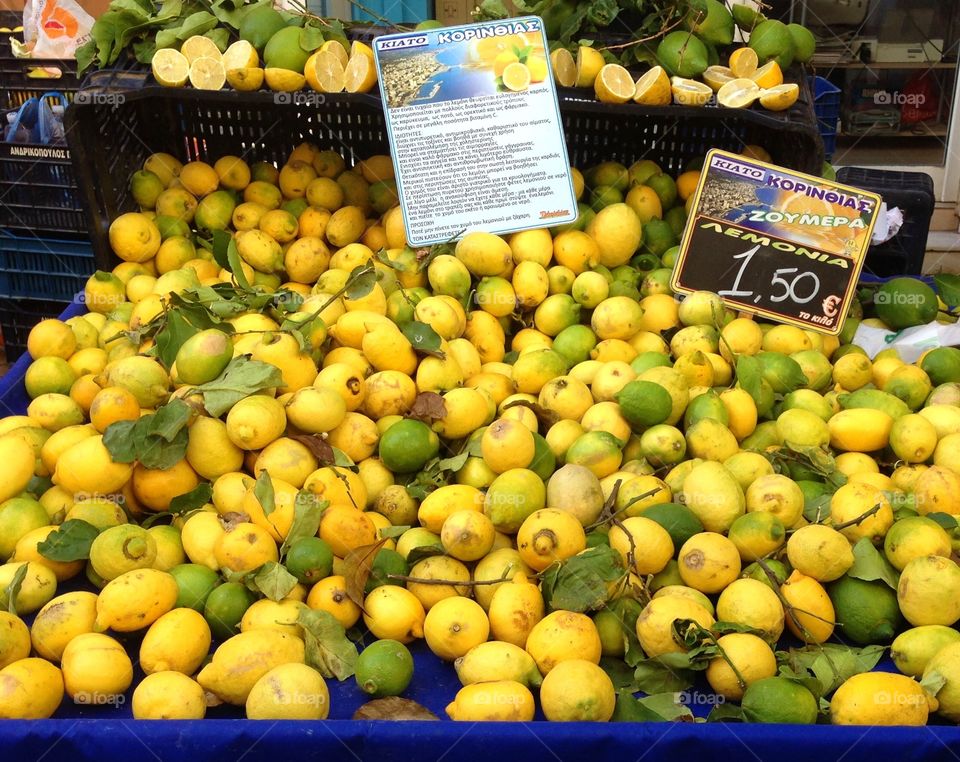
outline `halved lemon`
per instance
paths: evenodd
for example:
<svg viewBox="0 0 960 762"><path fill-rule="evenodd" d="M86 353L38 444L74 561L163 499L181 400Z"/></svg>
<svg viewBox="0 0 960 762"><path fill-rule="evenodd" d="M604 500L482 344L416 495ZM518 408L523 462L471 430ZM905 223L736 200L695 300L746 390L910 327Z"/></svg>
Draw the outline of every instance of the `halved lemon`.
<svg viewBox="0 0 960 762"><path fill-rule="evenodd" d="M315 88L321 92L335 93L343 91L345 84L345 70L339 59L333 52L320 50L316 55L314 62L314 76L316 80Z"/></svg>
<svg viewBox="0 0 960 762"><path fill-rule="evenodd" d="M508 65L504 70L502 76L502 80L504 87L514 92L526 90L529 86L531 79L530 70L522 63L516 62Z"/></svg>
<svg viewBox="0 0 960 762"><path fill-rule="evenodd" d="M348 62L344 72L345 90L351 93L368 92L377 84L377 75L376 68L372 60L362 53L351 57Z"/></svg>
<svg viewBox="0 0 960 762"><path fill-rule="evenodd" d="M187 39L181 47L180 51L188 60L192 66L196 59L203 57L213 58L217 60L222 60L222 54L220 50L217 46L211 39L201 35L194 35Z"/></svg>
<svg viewBox="0 0 960 762"><path fill-rule="evenodd" d="M224 67L221 59L211 57L201 56L193 61L190 66L189 79L194 88L202 90L219 90L224 86L226 79Z"/></svg>
<svg viewBox="0 0 960 762"><path fill-rule="evenodd" d="M328 40L322 44L319 50L331 52L340 59L341 63L345 68L349 60L349 55L347 50L339 40L333 39L335 40Z"/></svg>
<svg viewBox="0 0 960 762"><path fill-rule="evenodd" d="M767 89L774 87L783 83L783 76L782 71L777 61L773 60L760 67L750 78L754 80L762 89Z"/></svg>
<svg viewBox="0 0 960 762"><path fill-rule="evenodd" d="M269 89L276 92L294 92L298 91L304 87L306 83L306 79L304 75L290 70L277 67L273 67L264 69L264 78Z"/></svg>
<svg viewBox="0 0 960 762"><path fill-rule="evenodd" d="M717 100L720 105L731 108L740 108L749 107L760 96L761 90L757 83L748 78L735 78L724 84L717 92Z"/></svg>
<svg viewBox="0 0 960 762"><path fill-rule="evenodd" d="M577 76L576 63L570 51L565 48L558 48L549 54L554 77L557 84L562 87L573 87L576 83Z"/></svg>
<svg viewBox="0 0 960 762"><path fill-rule="evenodd" d="M633 78L626 68L618 64L606 64L601 69L594 83L595 94L598 100L605 103L625 103L635 95L636 87Z"/></svg>
<svg viewBox="0 0 960 762"><path fill-rule="evenodd" d="M588 46L580 46L578 50L576 61L576 81L575 85L578 87L589 87L593 85L605 63L603 57L600 52Z"/></svg>
<svg viewBox="0 0 960 762"><path fill-rule="evenodd" d="M705 105L710 99L713 94L712 89L706 84L690 79L674 76L671 80L671 89L674 102L680 105L701 106Z"/></svg>
<svg viewBox="0 0 960 762"><path fill-rule="evenodd" d="M531 83L538 83L545 80L548 72L548 69L545 57L538 54L531 54L526 60L526 65L531 73Z"/></svg>
<svg viewBox="0 0 960 762"><path fill-rule="evenodd" d="M161 86L168 87L181 87L185 85L189 76L190 63L184 55L174 48L158 49L151 60L151 69L154 77Z"/></svg>
<svg viewBox="0 0 960 762"><path fill-rule="evenodd" d="M714 65L707 68L701 75L705 83L709 85L716 93L722 86L735 78L729 67L718 65Z"/></svg>
<svg viewBox="0 0 960 762"><path fill-rule="evenodd" d="M672 98L670 79L663 67L659 66L654 66L640 77L635 84L635 92L633 99L636 103L655 106L670 105Z"/></svg>
<svg viewBox="0 0 960 762"><path fill-rule="evenodd" d="M757 71L759 64L758 54L752 49L748 47L741 47L731 53L729 57L728 66L735 78L746 77L752 76Z"/></svg>
<svg viewBox="0 0 960 762"><path fill-rule="evenodd" d="M257 67L246 67L248 68L228 69L226 72L226 82L237 91L246 92L258 90L262 85L264 81L264 69Z"/></svg>
<svg viewBox="0 0 960 762"><path fill-rule="evenodd" d="M258 67L260 63L258 53L252 44L245 40L238 40L230 45L222 55L225 70L228 72L233 69L242 69Z"/></svg>
<svg viewBox="0 0 960 762"><path fill-rule="evenodd" d="M775 86L762 91L759 99L762 106L767 109L773 111L781 111L789 109L798 100L799 94L799 86L795 83L788 83Z"/></svg>
<svg viewBox="0 0 960 762"><path fill-rule="evenodd" d="M374 55L373 51L369 46L362 42L356 40L352 42L349 53L351 58L352 57L358 54L362 54L368 57L372 62L374 59Z"/></svg>

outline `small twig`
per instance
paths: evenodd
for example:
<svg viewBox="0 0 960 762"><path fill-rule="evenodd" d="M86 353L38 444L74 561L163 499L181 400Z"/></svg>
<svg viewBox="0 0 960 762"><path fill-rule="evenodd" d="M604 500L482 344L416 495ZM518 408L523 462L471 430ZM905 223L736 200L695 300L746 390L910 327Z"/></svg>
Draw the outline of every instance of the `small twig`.
<svg viewBox="0 0 960 762"><path fill-rule="evenodd" d="M855 518L832 527L837 531L854 526L859 525L868 518L876 514L882 508L882 503L877 503L872 508Z"/></svg>
<svg viewBox="0 0 960 762"><path fill-rule="evenodd" d="M598 48L598 50L615 50L622 49L653 41L658 39L678 26L684 21L681 17L663 28L655 34L645 37L629 41L629 42L616 45L611 45Z"/></svg>

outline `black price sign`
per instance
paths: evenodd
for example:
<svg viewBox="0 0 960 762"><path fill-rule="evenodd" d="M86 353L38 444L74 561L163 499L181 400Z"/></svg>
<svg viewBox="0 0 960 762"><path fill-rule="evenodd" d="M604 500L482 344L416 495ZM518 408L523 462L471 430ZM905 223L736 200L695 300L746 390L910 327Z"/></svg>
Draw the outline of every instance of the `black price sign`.
<svg viewBox="0 0 960 762"><path fill-rule="evenodd" d="M732 308L753 313L770 319L832 334L839 333L856 286L881 200L877 195L716 150L708 154L672 278L673 289L684 294L703 289L715 292Z"/></svg>

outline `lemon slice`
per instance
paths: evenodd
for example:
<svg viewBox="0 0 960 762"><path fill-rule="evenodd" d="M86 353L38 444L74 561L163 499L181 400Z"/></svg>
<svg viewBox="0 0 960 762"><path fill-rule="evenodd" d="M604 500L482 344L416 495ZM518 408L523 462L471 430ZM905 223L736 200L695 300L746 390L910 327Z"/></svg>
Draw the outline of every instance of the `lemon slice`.
<svg viewBox="0 0 960 762"><path fill-rule="evenodd" d="M222 59L222 53L215 43L210 39L201 35L194 35L186 40L181 47L180 51L188 60L191 65L199 58L204 57L212 58L218 61Z"/></svg>
<svg viewBox="0 0 960 762"><path fill-rule="evenodd" d="M576 63L571 53L565 48L559 48L550 53L550 59L554 77L557 84L562 87L573 87L576 83L577 74L576 67Z"/></svg>
<svg viewBox="0 0 960 762"><path fill-rule="evenodd" d="M188 79L190 66L189 62L183 54L171 48L157 50L152 59L151 66L153 76L162 87L181 87L185 85Z"/></svg>
<svg viewBox="0 0 960 762"><path fill-rule="evenodd" d="M761 91L759 86L752 79L744 78L735 78L724 84L717 92L717 100L720 105L730 108L740 108L749 107L760 95Z"/></svg>
<svg viewBox="0 0 960 762"><path fill-rule="evenodd" d="M306 83L306 77L300 73L278 67L271 67L264 70L264 78L269 89L276 92L294 92L298 91L304 87Z"/></svg>
<svg viewBox="0 0 960 762"><path fill-rule="evenodd" d="M795 83L778 85L761 91L759 100L761 105L765 108L772 111L782 111L788 109L798 100L799 94L799 86Z"/></svg>
<svg viewBox="0 0 960 762"><path fill-rule="evenodd" d="M248 68L228 69L226 72L226 82L237 91L246 92L258 90L262 85L264 81L264 69L257 67L246 67Z"/></svg>
<svg viewBox="0 0 960 762"><path fill-rule="evenodd" d="M707 85L697 81L674 76L671 80L671 88L674 102L681 105L702 106L708 102L713 94L712 89Z"/></svg>
<svg viewBox="0 0 960 762"><path fill-rule="evenodd" d="M328 40L322 44L319 50L331 52L340 59L342 65L346 67L349 60L349 55L347 50L339 40Z"/></svg>
<svg viewBox="0 0 960 762"><path fill-rule="evenodd" d="M219 90L224 86L226 78L222 59L202 56L194 60L190 65L189 78L190 82L196 89L205 90Z"/></svg>
<svg viewBox="0 0 960 762"><path fill-rule="evenodd" d="M345 91L354 93L368 92L377 84L377 75L376 68L372 60L362 53L350 58L345 69Z"/></svg>
<svg viewBox="0 0 960 762"><path fill-rule="evenodd" d="M633 97L636 91L636 85L630 73L622 66L618 64L606 64L600 71L594 83L594 88L597 99L605 103L625 103Z"/></svg>
<svg viewBox="0 0 960 762"><path fill-rule="evenodd" d="M757 71L759 64L759 60L756 52L752 49L748 47L741 47L730 54L728 65L730 70L735 78L750 77Z"/></svg>
<svg viewBox="0 0 960 762"><path fill-rule="evenodd" d="M260 63L258 53L252 44L245 40L238 40L230 45L223 54L222 58L225 70L228 72L233 69L245 69L254 67L258 67Z"/></svg>
<svg viewBox="0 0 960 762"><path fill-rule="evenodd" d="M605 63L603 58L599 51L587 46L580 46L578 50L576 61L576 79L575 86L580 87L589 87L594 84L595 80Z"/></svg>
<svg viewBox="0 0 960 762"><path fill-rule="evenodd" d="M705 83L709 85L715 92L722 86L733 79L734 77L729 67L717 65L714 65L707 68L701 75Z"/></svg>
<svg viewBox="0 0 960 762"><path fill-rule="evenodd" d="M333 53L321 50L316 55L313 68L313 76L316 80L315 88L322 92L334 93L343 91L345 84L345 76L344 67L339 58Z"/></svg>
<svg viewBox="0 0 960 762"><path fill-rule="evenodd" d="M774 87L783 83L783 75L779 64L774 60L765 64L756 71L750 78L757 83L760 88L767 89Z"/></svg>
<svg viewBox="0 0 960 762"><path fill-rule="evenodd" d="M530 70L523 63L515 62L509 64L503 71L502 78L503 86L514 92L526 90L529 86L531 79Z"/></svg>
<svg viewBox="0 0 960 762"><path fill-rule="evenodd" d="M633 99L636 103L655 106L670 105L672 98L670 79L663 67L659 66L654 66L640 77L635 84L635 92Z"/></svg>

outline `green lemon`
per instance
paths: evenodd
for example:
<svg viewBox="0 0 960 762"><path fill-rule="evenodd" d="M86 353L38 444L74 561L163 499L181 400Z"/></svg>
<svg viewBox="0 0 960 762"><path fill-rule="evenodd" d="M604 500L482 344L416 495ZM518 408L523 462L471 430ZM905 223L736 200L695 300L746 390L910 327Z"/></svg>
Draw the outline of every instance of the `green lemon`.
<svg viewBox="0 0 960 762"><path fill-rule="evenodd" d="M874 297L875 308L877 316L892 329L899 330L914 326L927 324L936 317L938 310L938 302L936 294L932 288L920 280L902 276L886 282L879 288Z"/></svg>
<svg viewBox="0 0 960 762"><path fill-rule="evenodd" d="M653 351L646 351L638 354L630 363L631 367L638 375L653 367L671 367L672 364L669 356L663 352Z"/></svg>
<svg viewBox="0 0 960 762"><path fill-rule="evenodd" d="M667 220L653 217L643 227L643 240L645 249L650 253L658 257L677 244L676 237L673 227Z"/></svg>
<svg viewBox="0 0 960 762"><path fill-rule="evenodd" d="M382 436L379 443L379 456L387 468L395 473L410 473L420 471L428 461L437 456L439 449L439 437L425 423L412 419L404 419L391 426Z"/></svg>
<svg viewBox="0 0 960 762"><path fill-rule="evenodd" d="M287 570L297 578L300 583L311 585L331 575L334 554L327 542L317 537L305 537L294 541L290 546L284 564Z"/></svg>
<svg viewBox="0 0 960 762"><path fill-rule="evenodd" d="M546 439L537 432L533 432L535 447L534 457L527 469L534 472L542 481L547 481L556 468L556 457L552 450L547 443Z"/></svg>
<svg viewBox="0 0 960 762"><path fill-rule="evenodd" d="M654 575L649 584L649 588L652 593L664 587L675 585L682 586L685 584L679 572L679 565L676 559L671 559L663 570Z"/></svg>
<svg viewBox="0 0 960 762"><path fill-rule="evenodd" d="M588 360L591 352L597 344L597 337L589 326L578 324L565 327L555 336L552 348L572 367L581 362Z"/></svg>
<svg viewBox="0 0 960 762"><path fill-rule="evenodd" d="M943 383L960 381L960 350L955 347L939 347L926 353L921 361L920 366L928 375L933 385L938 386Z"/></svg>
<svg viewBox="0 0 960 762"><path fill-rule="evenodd" d="M90 562L94 570L102 578L109 581L129 571L152 567L157 555L157 546L155 540L146 529L136 525L124 524L103 530L94 540L90 549Z"/></svg>
<svg viewBox="0 0 960 762"><path fill-rule="evenodd" d="M376 698L399 695L405 691L413 677L414 667L413 659L407 647L396 640L384 639L375 642L368 646L360 653L356 665L355 677L357 684L363 692Z"/></svg>
<svg viewBox="0 0 960 762"><path fill-rule="evenodd" d="M38 501L28 498L11 498L0 505L0 562L4 561L12 555L17 543L21 537L31 531L48 525L50 520L45 509Z"/></svg>
<svg viewBox="0 0 960 762"><path fill-rule="evenodd" d="M668 391L655 382L640 380L634 380L627 383L616 395L616 400L620 407L622 415L631 426L644 428L663 423L670 417L673 407L672 398Z"/></svg>
<svg viewBox="0 0 960 762"><path fill-rule="evenodd" d="M899 609L896 591L881 581L865 581L845 575L827 587L827 592L834 606L839 635L861 645L890 643L903 625L904 621Z"/></svg>
<svg viewBox="0 0 960 762"><path fill-rule="evenodd" d="M745 691L741 704L745 717L752 722L784 724L815 724L818 714L818 701L809 690L800 684L783 677L769 677L750 684Z"/></svg>
<svg viewBox="0 0 960 762"><path fill-rule="evenodd" d="M175 608L189 608L202 613L209 595L220 583L219 575L208 567L191 563L184 563L173 567L169 571L176 581L179 590Z"/></svg>
<svg viewBox="0 0 960 762"><path fill-rule="evenodd" d="M773 588L773 584L759 563L755 562L745 567L741 573L741 577L755 579L765 584L769 587ZM789 576L790 572L787 566L784 562L778 560L768 559L763 562L775 577L778 584L783 584Z"/></svg>
<svg viewBox="0 0 960 762"><path fill-rule="evenodd" d="M203 613L214 638L218 640L225 640L239 633L240 622L245 612L255 600L254 594L239 582L227 582L215 588L208 596L204 608Z"/></svg>
<svg viewBox="0 0 960 762"><path fill-rule="evenodd" d="M249 42L261 51L274 34L285 27L285 21L282 15L271 6L259 6L249 11L244 15L239 27L240 38Z"/></svg>

